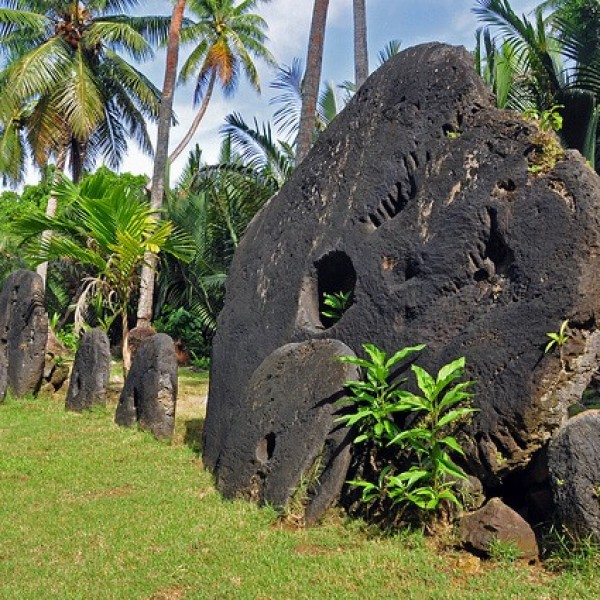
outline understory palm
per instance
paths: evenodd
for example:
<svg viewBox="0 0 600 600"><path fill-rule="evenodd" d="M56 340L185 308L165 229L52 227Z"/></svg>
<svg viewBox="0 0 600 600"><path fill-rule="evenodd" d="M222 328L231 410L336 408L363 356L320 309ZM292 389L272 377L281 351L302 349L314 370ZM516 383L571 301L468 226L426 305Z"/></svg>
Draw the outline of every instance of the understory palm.
<svg viewBox="0 0 600 600"><path fill-rule="evenodd" d="M156 119L159 105L159 92L151 82L122 56L138 61L152 57L151 44L166 39L170 19L163 17L134 17L119 13L140 4L140 0L90 0L86 2L49 0L0 0L0 169L12 182L20 182L28 155L40 166L67 154L74 180L101 156L113 169L119 165L127 149L129 139L133 139L148 154L152 149L146 129L146 119Z"/></svg>
<svg viewBox="0 0 600 600"><path fill-rule="evenodd" d="M53 192L59 200L61 208L55 217L47 217L40 211L24 216L15 225L15 230L27 239L26 256L32 264L54 259L62 259L87 268L91 275L86 279L84 288L79 298L77 320L87 320L89 306L93 307L94 318L102 320L108 329L114 318L121 317L124 369L129 368L129 355L127 343L128 315L133 292L137 289L139 273L146 252L165 252L184 262L191 258L191 243L185 234L176 232L172 222L157 219L153 211L145 200L142 188L116 182L102 170L89 177L79 186L62 177L57 181ZM52 238L39 241L38 235L49 228L54 232Z"/></svg>
<svg viewBox="0 0 600 600"><path fill-rule="evenodd" d="M223 305L226 279L234 253L248 224L259 209L283 184L293 169L293 154L289 145L273 141L269 125L249 127L239 115L230 115L223 129L224 138L218 163L213 165L204 164L199 147L190 154L188 163L175 190L167 199L167 213L170 219L193 238L195 248L193 260L187 265L165 256L159 278L157 314L164 305L184 308L201 321L205 337L209 342L216 330L216 319Z"/></svg>

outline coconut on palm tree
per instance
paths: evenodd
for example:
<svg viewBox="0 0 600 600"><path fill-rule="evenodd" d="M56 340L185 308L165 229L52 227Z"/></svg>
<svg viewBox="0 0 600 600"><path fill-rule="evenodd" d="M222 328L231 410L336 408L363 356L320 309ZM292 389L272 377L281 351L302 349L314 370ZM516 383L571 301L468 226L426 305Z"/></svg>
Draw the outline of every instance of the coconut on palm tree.
<svg viewBox="0 0 600 600"><path fill-rule="evenodd" d="M140 4L139 0L61 0L0 0L0 127L4 148L15 147L15 131L20 131L23 144L37 165L44 165L53 160L58 164L68 161L74 180L78 180L82 172L101 157L110 167L117 168L126 152L129 138L135 140L145 153L151 153L152 147L146 129L146 120L156 118L160 101L160 93L149 80L122 56L138 61L152 56L151 44L167 38L169 18L148 16L134 17L120 13ZM0 166L7 175L18 181L19 166L5 164L10 152L4 151L0 156ZM15 162L23 161L27 152L13 152Z"/></svg>
<svg viewBox="0 0 600 600"><path fill-rule="evenodd" d="M267 25L263 18L251 11L261 2L267 2L271 0L243 0L236 4L234 0L188 0L188 9L197 18L196 22L183 28L181 34L182 43L193 43L195 46L182 68L180 78L183 83L195 78L196 82L194 97L194 102L199 108L190 128L170 157L171 162L177 159L192 139L206 111L216 85L227 95L232 94L238 85L242 71L253 88L260 93L260 82L254 59L260 59L270 64L274 64L274 58L265 46Z"/></svg>

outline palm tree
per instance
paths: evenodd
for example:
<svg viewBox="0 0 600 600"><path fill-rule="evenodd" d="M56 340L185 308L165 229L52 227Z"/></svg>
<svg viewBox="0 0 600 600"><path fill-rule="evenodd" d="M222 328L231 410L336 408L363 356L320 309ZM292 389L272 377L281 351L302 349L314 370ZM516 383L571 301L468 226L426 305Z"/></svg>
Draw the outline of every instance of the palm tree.
<svg viewBox="0 0 600 600"><path fill-rule="evenodd" d="M202 153L198 147L189 156L188 163L174 192L167 195L167 212L170 219L182 230L187 231L194 241L195 249L193 260L187 265L165 256L158 280L157 315L165 304L184 309L202 322L204 338L209 342L215 332L217 316L223 306L225 281L233 255L249 222L260 208L283 184L293 169L293 152L291 146L283 142L274 142L269 124L251 127L237 114L228 116L222 131L224 138L218 163L209 166L202 161Z"/></svg>
<svg viewBox="0 0 600 600"><path fill-rule="evenodd" d="M176 232L171 221L157 220L154 211L145 201L142 188L116 183L102 170L78 185L61 176L56 183L52 194L60 201L61 209L55 217L48 217L41 212L25 215L15 223L15 231L27 238L26 256L33 265L53 259L67 260L90 269L93 273L85 282L85 286L78 302L77 320L83 319L90 304L94 305L96 318L103 315L107 329L116 317L121 317L124 372L130 367L130 357L127 340L128 334L128 313L132 294L137 288L139 270L143 263L146 252L166 252L183 261L191 259L191 244L186 235ZM40 242L37 236L45 230L53 230L53 236Z"/></svg>
<svg viewBox="0 0 600 600"><path fill-rule="evenodd" d="M271 103L279 106L274 114L274 122L280 132L292 141L292 145L297 145L303 97L302 61L295 57L290 66L285 65L278 67L277 74L270 87L279 91L278 95L272 98ZM314 117L313 130L311 138L311 146L322 131L327 127L351 97L355 90L353 82L345 82L338 87L346 92L341 101L338 96L335 85L331 82L326 82L319 94Z"/></svg>
<svg viewBox="0 0 600 600"><path fill-rule="evenodd" d="M182 29L181 38L183 42L192 42L197 44L181 69L180 80L185 83L195 76L196 82L194 102L200 106L189 130L169 158L170 162L175 161L192 139L206 111L217 82L226 95L232 94L238 85L241 70L255 90L260 93L260 81L253 58L261 59L272 65L275 61L265 46L267 25L263 18L250 12L260 2L267 2L271 0L243 0L238 4L234 4L234 0L189 0L188 4L190 11L198 17L198 21L191 25Z"/></svg>
<svg viewBox="0 0 600 600"><path fill-rule="evenodd" d="M369 72L368 59L367 29L366 16L366 0L353 0L354 32L354 50L355 72L355 84L357 89L360 88L368 76Z"/></svg>
<svg viewBox="0 0 600 600"><path fill-rule="evenodd" d="M168 149L172 119L173 99L177 73L181 29L187 0L176 0L174 5L169 33L163 89L159 114L156 151L153 169L151 192L151 207L157 209L162 208L168 159ZM140 280L140 295L138 303L137 320L137 326L149 325L152 317L152 310L154 291L154 277L157 258L153 255L147 255Z"/></svg>
<svg viewBox="0 0 600 600"><path fill-rule="evenodd" d="M302 92L302 103L296 152L296 165L300 164L311 148L315 115L319 91L323 54L326 23L329 0L315 0L313 10L309 39L306 70Z"/></svg>
<svg viewBox="0 0 600 600"><path fill-rule="evenodd" d="M507 100L507 105L519 108L530 106L542 113L560 105L563 118L563 126L560 133L566 146L577 149L594 165L600 111L598 105L600 94L600 65L598 48L600 43L600 32L584 18L583 13L572 12L570 16L560 8L545 18L543 10L551 5L560 5L572 8L580 4L576 2L546 2L536 8L532 20L525 16L519 17L512 8L508 0L478 0L478 6L473 10L487 26L499 30L502 36L500 53L497 44L487 43L487 69L497 88ZM482 69L481 52L479 54L479 68Z"/></svg>
<svg viewBox="0 0 600 600"><path fill-rule="evenodd" d="M78 180L82 172L101 157L113 168L118 167L127 149L127 139L134 139L146 153L151 153L152 148L146 129L146 119L155 119L158 112L160 94L149 80L122 57L122 52L137 61L153 56L150 44L166 38L170 19L162 17L133 17L118 13L140 4L138 0L90 0L86 2L60 0L0 0L0 120L3 137L14 136L15 129L25 133L28 147L36 165L45 165L53 158L61 171L61 162L69 161L74 180ZM7 174L18 181L17 172L1 164Z"/></svg>

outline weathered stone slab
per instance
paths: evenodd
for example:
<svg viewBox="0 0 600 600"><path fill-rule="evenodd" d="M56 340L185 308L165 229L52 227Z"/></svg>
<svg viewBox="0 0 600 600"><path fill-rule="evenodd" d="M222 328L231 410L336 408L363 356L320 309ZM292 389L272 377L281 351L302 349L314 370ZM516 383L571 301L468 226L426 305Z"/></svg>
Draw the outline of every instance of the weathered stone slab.
<svg viewBox="0 0 600 600"><path fill-rule="evenodd" d="M168 335L160 333L147 338L137 350L121 394L114 421L120 425L130 427L138 423L140 428L151 431L158 439L167 439L173 436L178 385L177 372L177 362L173 341Z"/></svg>
<svg viewBox="0 0 600 600"><path fill-rule="evenodd" d="M92 329L85 332L81 337L75 358L66 399L66 410L81 411L97 406L106 406L107 400L107 394L110 376L110 346L107 334L99 329Z"/></svg>
<svg viewBox="0 0 600 600"><path fill-rule="evenodd" d="M307 503L305 515L308 523L318 519L340 493L349 466L351 440L347 429L334 421L341 407L333 403L344 395L344 382L358 378L358 368L337 360L341 356L354 354L349 348L337 340L325 339L285 345L269 355L255 371L248 385L245 398L245 411L233 415L229 436L218 467L217 486L227 496L243 496L279 507L285 506L303 481L307 497L301 499Z"/></svg>
<svg viewBox="0 0 600 600"><path fill-rule="evenodd" d="M471 53L441 44L428 44L403 51L374 73L323 135L281 191L258 214L243 237L228 276L226 298L213 347L213 364L203 441L205 464L218 475L225 453L233 451L230 433L236 415L249 415L247 389L255 371L266 357L286 343L325 338L339 339L360 355L362 342L373 342L388 352L419 343L428 344L418 363L432 373L458 356L466 356L468 377L475 380L477 414L466 430L467 469L488 487L501 485L505 476L523 467L566 418L568 407L579 400L597 365L600 352L600 333L595 330L600 294L600 180L576 152L569 152L549 172L530 173L531 154L539 149L537 125L495 108L489 93L473 69ZM352 304L337 323L322 316L323 292L351 292ZM547 332L557 331L564 319L569 319L573 338L563 349L564 367L556 350L544 355Z"/></svg>
<svg viewBox="0 0 600 600"><path fill-rule="evenodd" d="M506 505L498 498L492 498L485 506L474 512L463 515L459 522L458 537L466 549L488 556L491 554L490 547L494 542L499 542L512 545L520 554L520 558L524 560L537 560L539 551L535 535L528 523L516 512Z"/></svg>
<svg viewBox="0 0 600 600"><path fill-rule="evenodd" d="M17 270L9 275L4 284L0 293L0 399L4 398L9 389L18 397L38 392L44 369L45 354L48 332L48 318L44 308L44 289L41 277L34 272L25 270Z"/></svg>
<svg viewBox="0 0 600 600"><path fill-rule="evenodd" d="M575 534L585 537L591 534L600 542L600 411L594 410L582 413L572 418L559 430L550 443L548 453L548 461L554 501L560 521Z"/></svg>

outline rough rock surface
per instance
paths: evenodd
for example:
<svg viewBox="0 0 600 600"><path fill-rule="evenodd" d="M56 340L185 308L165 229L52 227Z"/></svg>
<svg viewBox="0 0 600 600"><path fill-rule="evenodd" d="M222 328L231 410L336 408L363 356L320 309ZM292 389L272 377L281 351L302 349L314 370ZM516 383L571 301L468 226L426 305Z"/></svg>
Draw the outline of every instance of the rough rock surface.
<svg viewBox="0 0 600 600"><path fill-rule="evenodd" d="M466 514L460 519L458 530L458 538L465 548L480 554L490 555L490 544L496 541L513 545L520 553L520 558L527 560L536 560L539 554L539 550L534 532L526 521L517 513L505 504L498 498L492 498L484 507L474 512Z"/></svg>
<svg viewBox="0 0 600 600"><path fill-rule="evenodd" d="M338 361L339 356L354 354L348 347L336 340L315 340L307 342L284 345L268 356L255 371L245 393L245 409L233 415L228 439L218 467L217 486L227 496L241 495L280 507L285 506L303 479L307 498L300 499L307 502L305 516L308 523L318 519L339 494L345 479L351 456L349 430L334 421L341 407L334 402L344 396L344 382L358 377L357 367Z"/></svg>
<svg viewBox="0 0 600 600"><path fill-rule="evenodd" d="M156 330L152 327L148 325L134 327L129 333L128 338L128 345L131 356L131 360L133 360L138 350L148 337L156 335Z"/></svg>
<svg viewBox="0 0 600 600"><path fill-rule="evenodd" d="M537 125L496 109L486 88L473 71L472 58L464 49L429 43L400 53L372 75L324 134L281 191L275 195L251 223L240 244L228 278L226 298L213 348L212 372L203 440L205 464L218 475L225 450L232 452L231 427L235 415L250 414L246 391L256 369L268 355L287 343L324 338L337 338L360 355L362 342L374 342L388 352L417 343L428 344L418 362L432 373L462 354L467 358L468 376L476 381L476 406L480 409L466 433L467 469L488 485L500 485L505 475L523 467L565 419L568 406L579 400L595 368L600 350L600 332L593 332L600 297L600 180L576 152L568 152L551 171L534 174L528 170L533 151L539 150ZM321 317L323 292L351 291L353 303L336 323ZM566 370L556 350L545 355L546 333L558 330L563 319L569 319L573 337L564 351Z"/></svg>
<svg viewBox="0 0 600 600"><path fill-rule="evenodd" d="M48 332L48 318L44 308L44 289L41 277L34 272L25 270L17 270L9 275L4 284L0 293L0 399L4 398L8 389L18 397L38 391L44 370L45 354Z"/></svg>
<svg viewBox="0 0 600 600"><path fill-rule="evenodd" d="M178 384L177 373L177 363L173 341L168 335L160 333L147 338L138 349L135 355L121 394L115 418L117 424L130 427L138 423L142 429L151 431L157 438L166 439L173 437Z"/></svg>
<svg viewBox="0 0 600 600"><path fill-rule="evenodd" d="M94 406L106 406L107 400L107 394L110 376L110 346L107 334L99 329L92 329L85 332L81 338L76 355L66 399L66 410L80 411L92 408Z"/></svg>
<svg viewBox="0 0 600 600"><path fill-rule="evenodd" d="M548 453L549 468L554 501L559 518L563 524L576 534L585 537L591 534L600 542L600 411L595 410L582 413L569 420L558 432L550 443Z"/></svg>

